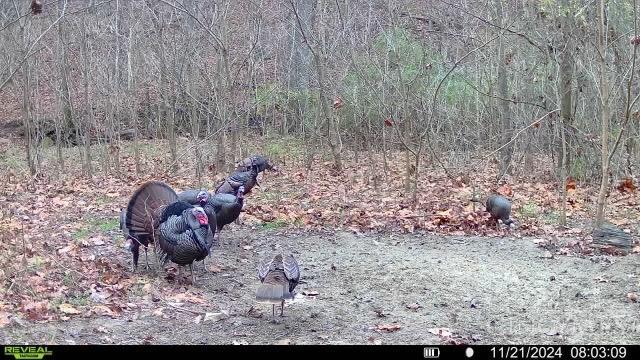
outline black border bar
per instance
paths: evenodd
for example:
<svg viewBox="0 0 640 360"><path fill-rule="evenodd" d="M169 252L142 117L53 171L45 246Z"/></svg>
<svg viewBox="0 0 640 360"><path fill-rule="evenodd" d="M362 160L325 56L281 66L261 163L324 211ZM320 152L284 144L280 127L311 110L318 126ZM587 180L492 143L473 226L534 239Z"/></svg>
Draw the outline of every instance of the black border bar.
<svg viewBox="0 0 640 360"><path fill-rule="evenodd" d="M225 358L232 356L257 356L261 357L280 356L298 356L303 359L341 355L355 359L368 358L380 358L388 360L409 359L579 359L640 359L640 345L292 345L288 346L266 345L75 345L17 345L2 345L2 360L37 360L39 352L46 351L51 353L41 357L41 360L54 360L78 358L84 359L103 358L119 360L124 356L142 360L148 358L159 359L167 357L176 359ZM23 355L14 356L16 352Z"/></svg>

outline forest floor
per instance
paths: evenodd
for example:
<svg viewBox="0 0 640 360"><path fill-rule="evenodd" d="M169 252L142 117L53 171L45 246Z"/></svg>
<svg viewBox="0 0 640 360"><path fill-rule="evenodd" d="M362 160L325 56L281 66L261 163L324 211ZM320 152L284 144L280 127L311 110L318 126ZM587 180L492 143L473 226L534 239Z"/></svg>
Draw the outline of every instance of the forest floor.
<svg viewBox="0 0 640 360"><path fill-rule="evenodd" d="M382 158L344 152L345 169L340 174L332 169L330 159L319 154L309 170L304 167L300 150L291 139L246 150L272 155L282 172L261 174L260 186L248 195L241 225L232 224L221 233L222 247L215 248L206 273L198 264L196 285L175 283L176 268L167 264L167 270L131 272L131 257L119 228L119 212L135 189L149 179L165 181L177 190L205 187L213 190L228 172L216 168L212 157L205 152L203 176L197 181L189 160L190 142L180 143L181 167L171 172L163 142L141 142L141 173L136 176L131 146L121 148L119 172L115 163L105 161L111 148L96 146L93 178L82 176L76 148L64 149L65 170L56 165L55 148L44 151L41 171L35 179L28 175L21 148L10 139L0 144L0 342L63 344L106 343L120 344L345 343L354 344L445 343L634 343L640 334L640 267L638 242L640 202L633 184L615 179L608 198L607 219L637 240L622 253L615 248L594 246L589 227L596 195L593 185L569 181L568 227L558 227L558 192L545 159L537 156L532 171L515 170L522 175L496 183L494 166L456 155L448 162L453 178L425 160L415 207L404 187L404 154L387 153L388 171L381 171ZM286 305L283 318L271 323L271 306L254 303L257 261L278 251L293 253L303 267L297 297ZM513 199L515 228L495 230L482 205L470 202L475 189L481 197L495 190Z"/></svg>
<svg viewBox="0 0 640 360"><path fill-rule="evenodd" d="M222 247L215 249L208 273L198 266L196 285L181 286L153 273L121 274L135 283L128 299L129 307L117 316L89 316L36 324L15 325L5 329L0 339L4 343L92 344L99 343L134 344L341 344L542 343L546 344L589 343L634 344L640 336L639 305L626 300L625 294L638 286L639 269L637 256L615 257L550 257L530 239L516 239L508 237L449 237L402 235L358 236L348 232L305 234L290 234L273 230L251 231L241 229L224 234ZM297 297L286 305L283 319L276 314L276 323L272 322L271 305L255 304L254 292L256 286L255 263L277 251L292 252L301 265L303 284L299 284ZM114 261L124 268L129 266L127 254L124 250Z"/></svg>

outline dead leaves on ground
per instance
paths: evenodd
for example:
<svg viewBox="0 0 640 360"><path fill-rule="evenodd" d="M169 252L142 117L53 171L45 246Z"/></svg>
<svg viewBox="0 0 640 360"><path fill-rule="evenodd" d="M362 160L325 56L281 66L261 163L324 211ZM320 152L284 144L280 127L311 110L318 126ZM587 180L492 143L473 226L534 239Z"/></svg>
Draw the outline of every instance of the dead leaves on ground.
<svg viewBox="0 0 640 360"><path fill-rule="evenodd" d="M155 289L149 284L138 284L126 266L128 253L121 249L123 239L118 227L118 212L136 187L146 180L165 180L177 189L197 187L188 169L170 178L165 173L151 171L161 159L150 157L141 159L148 172L141 178L98 177L91 180L70 175L61 180L44 177L34 182L16 177L6 184L9 196L0 196L3 211L0 217L0 278L15 282L9 291L1 294L0 325L8 321L1 311L17 311L27 319L40 321L70 317L96 315L116 317L139 306L127 300L133 290L149 301L160 301L158 293L167 289ZM544 224L542 217L558 212L558 187L554 183L509 181L496 187L493 167L474 175L473 185L468 175L449 178L437 168L421 168L415 207L411 190L405 190L404 174L406 170L403 154L387 154L388 172L381 166L374 168L369 164L383 164L382 155L376 155L370 160L363 154L357 161L353 154L344 153L344 172L336 173L329 160L314 161L310 172L299 163L282 164L280 174L261 174L261 189L248 196L247 207L241 216L244 223L252 226L295 227L306 230L343 229L357 233L398 231L406 233L421 232L482 235L497 233L490 224L482 200L489 193L494 191L510 197L514 204L514 216L520 224L516 236L523 234L540 236L559 233L556 227ZM633 193L637 188L631 179L624 179L610 195L610 221L621 226L630 224L629 220L640 214L640 204ZM591 216L595 191L568 179L568 211L571 218L587 218ZM205 300L198 294L175 294L167 296L167 301L198 306ZM121 159L127 173L134 173L134 161L124 155ZM220 178L220 174L210 174L205 181L213 187ZM474 187L481 196L479 203L471 203ZM217 273L226 270L210 264L209 270ZM561 232L572 237L580 236L570 229ZM386 126L395 126L392 118L384 120ZM569 247L554 252L561 253L575 250ZM309 290L305 297L318 296ZM407 305L407 310L418 311L414 308ZM640 252L637 245L633 251Z"/></svg>
<svg viewBox="0 0 640 360"><path fill-rule="evenodd" d="M393 324L377 324L374 330L380 333L388 333L395 332L401 329L400 325L396 323L391 323Z"/></svg>

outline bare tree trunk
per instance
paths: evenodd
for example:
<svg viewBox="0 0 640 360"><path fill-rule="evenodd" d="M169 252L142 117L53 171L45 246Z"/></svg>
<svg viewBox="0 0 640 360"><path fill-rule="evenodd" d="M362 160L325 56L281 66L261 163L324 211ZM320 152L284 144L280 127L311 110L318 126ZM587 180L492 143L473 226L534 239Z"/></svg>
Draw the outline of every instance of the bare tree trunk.
<svg viewBox="0 0 640 360"><path fill-rule="evenodd" d="M57 94L61 112L60 120L56 125L56 150L60 171L64 172L65 165L62 150L63 142L68 141L68 135L72 130L72 108L70 90L69 92L68 72L69 64L68 64L66 44L66 35L63 26L65 20L61 20L57 25L58 35L58 67L60 79L59 88ZM65 11L66 1L60 4L60 15Z"/></svg>
<svg viewBox="0 0 640 360"><path fill-rule="evenodd" d="M29 62L27 59L23 67L23 101L22 105L23 119L23 125L26 137L25 146L26 158L31 176L35 176L37 172L37 167L34 161L32 151L37 146L34 142L34 132L31 108L32 108L31 99L31 76Z"/></svg>
<svg viewBox="0 0 640 360"><path fill-rule="evenodd" d="M498 93L501 99L509 99L509 91L507 79L508 75L506 67L505 41L503 35L498 40L497 59ZM502 100L498 100L500 104L501 110L500 116L501 122L500 126L502 142L504 144L510 141L512 136L512 115L510 109L510 105L509 101ZM512 143L500 149L500 165L499 178L511 172L510 168L513 151ZM494 3L496 8L497 20L502 23L504 18L503 4L501 0L495 0Z"/></svg>
<svg viewBox="0 0 640 360"><path fill-rule="evenodd" d="M288 33L289 37L288 41L290 48L290 65L287 72L287 83L290 89L297 94L293 101L293 113L298 116L295 120L300 122L304 120L304 116L307 112L309 96L310 76L312 72L312 63L313 59L312 54L309 48L305 43L303 31L298 25L296 17L291 17L291 29ZM307 26L313 23L314 15L315 0L295 0L295 5L301 22ZM287 131L287 121L285 117L280 131L283 136Z"/></svg>
<svg viewBox="0 0 640 360"><path fill-rule="evenodd" d="M90 103L89 94L90 59L87 28L87 23L83 21L82 28L83 30L81 47L83 55L83 71L85 115L83 121L83 125L82 129L83 133L84 157L83 162L84 172L87 177L91 178L93 174L92 166L91 143L91 125L93 122L93 111Z"/></svg>
<svg viewBox="0 0 640 360"><path fill-rule="evenodd" d="M130 25L129 30L129 41L127 55L127 91L130 101L129 107L130 113L130 125L133 131L133 142L134 158L136 175L140 176L142 171L139 146L139 136L137 112L135 93L135 78L133 62L134 63L134 48L135 39L134 22L129 22Z"/></svg>
<svg viewBox="0 0 640 360"><path fill-rule="evenodd" d="M559 91L561 106L561 111L562 121L560 126L561 136L560 163L561 196L560 213L560 217L559 221L561 226L566 226L566 221L567 175L569 154L567 152L568 148L567 143L567 129L572 125L572 92L573 64L573 57L571 52L573 48L570 44L570 35L572 27L570 22L569 15L563 15L560 21L563 29L563 37L565 46L560 61L560 74ZM564 0L562 6L569 6L568 1Z"/></svg>
<svg viewBox="0 0 640 360"><path fill-rule="evenodd" d="M332 112L330 105L332 102L331 98L327 95L327 88L325 70L325 57L323 48L317 49L311 43L311 23L304 24L298 9L293 0L289 0L292 8L299 30L303 37L305 43L313 57L314 64L317 76L319 96L319 105L322 116L326 125L326 136L330 151L334 160L334 167L337 172L342 172L343 167L341 153L342 150L340 130L337 124L337 115Z"/></svg>
<svg viewBox="0 0 640 360"><path fill-rule="evenodd" d="M601 131L601 165L602 175L600 187L597 200L595 226L600 227L604 224L605 216L606 201L609 179L609 140L608 142L609 132L610 113L609 104L609 88L606 59L608 43L607 36L608 31L605 6L605 0L600 0L598 17L599 21L597 42L600 84L599 82L600 95Z"/></svg>

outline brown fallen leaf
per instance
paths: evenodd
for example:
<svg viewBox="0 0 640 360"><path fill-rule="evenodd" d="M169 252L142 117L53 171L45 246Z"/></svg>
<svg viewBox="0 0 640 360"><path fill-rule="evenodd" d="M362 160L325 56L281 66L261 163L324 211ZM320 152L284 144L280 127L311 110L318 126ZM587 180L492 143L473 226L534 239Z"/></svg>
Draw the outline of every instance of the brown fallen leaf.
<svg viewBox="0 0 640 360"><path fill-rule="evenodd" d="M171 299L177 302L181 303L186 301L191 303L198 304L202 304L206 302L200 295L193 294L189 292L184 292L186 293L180 293L171 297Z"/></svg>
<svg viewBox="0 0 640 360"><path fill-rule="evenodd" d="M448 328L432 328L428 329L428 332L441 337L449 337L453 334L452 333Z"/></svg>
<svg viewBox="0 0 640 360"><path fill-rule="evenodd" d="M209 265L207 268L208 271L211 272L215 273L219 273L223 271L223 268L213 265Z"/></svg>
<svg viewBox="0 0 640 360"><path fill-rule="evenodd" d="M2 311L0 311L0 328L2 328L11 323L9 316L11 315L9 313Z"/></svg>
<svg viewBox="0 0 640 360"><path fill-rule="evenodd" d="M388 333L397 331L401 329L401 327L399 324L393 323L395 324L380 324L376 325L376 330L379 332L384 332Z"/></svg>
<svg viewBox="0 0 640 360"><path fill-rule="evenodd" d="M632 302L638 302L639 295L635 292L631 292L626 295L627 299L628 299Z"/></svg>
<svg viewBox="0 0 640 360"><path fill-rule="evenodd" d="M206 313L204 317L204 322L212 321L215 322L225 319L229 317L229 313L230 312L222 310L224 311L213 313Z"/></svg>
<svg viewBox="0 0 640 360"><path fill-rule="evenodd" d="M63 313L73 315L82 313L80 311L75 308L70 304L66 303L62 303L64 304L59 305L59 310Z"/></svg>
<svg viewBox="0 0 640 360"><path fill-rule="evenodd" d="M406 308L411 310L416 311L420 308L422 308L422 306L417 303L411 303L409 304L405 304Z"/></svg>

